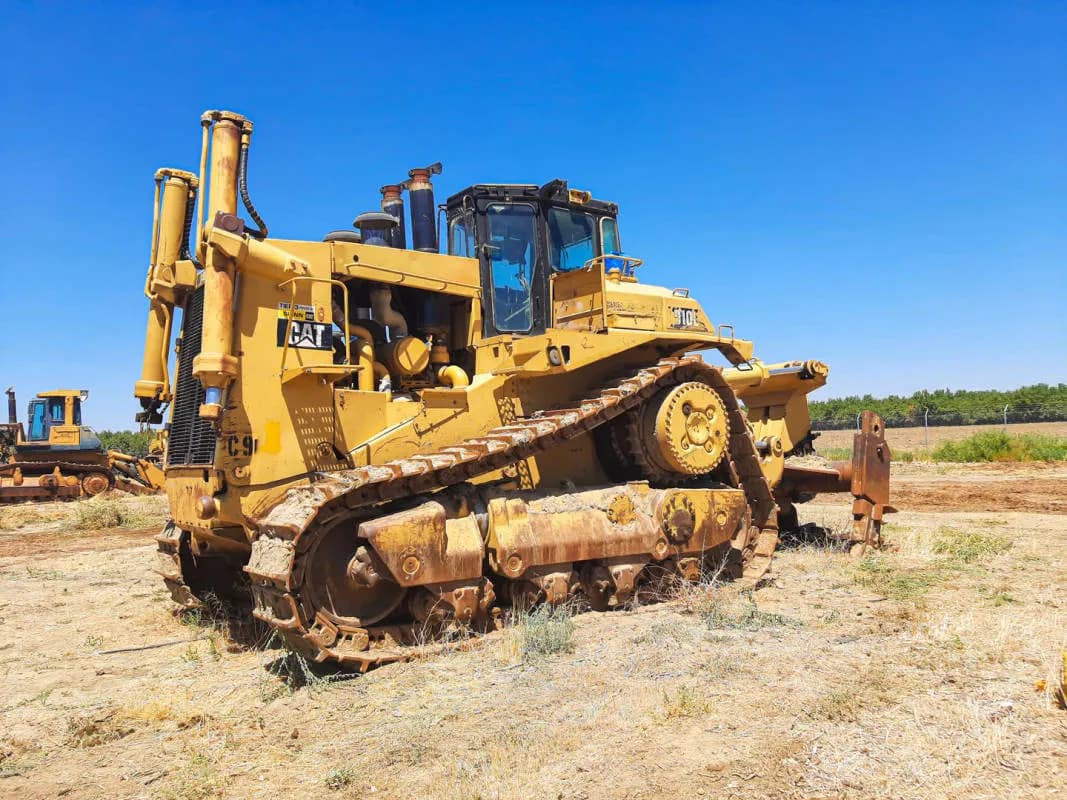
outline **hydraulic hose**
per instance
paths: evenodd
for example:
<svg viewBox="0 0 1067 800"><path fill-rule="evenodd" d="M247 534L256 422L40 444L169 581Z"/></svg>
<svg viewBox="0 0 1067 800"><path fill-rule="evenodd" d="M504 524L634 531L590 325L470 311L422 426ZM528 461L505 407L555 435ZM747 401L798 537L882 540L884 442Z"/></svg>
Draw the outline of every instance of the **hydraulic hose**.
<svg viewBox="0 0 1067 800"><path fill-rule="evenodd" d="M247 187L247 163L249 146L247 140L243 140L241 145L239 158L238 177L238 187L242 201L249 215L258 226L258 230L249 229L245 232L258 239L265 239L268 235L268 228L252 203Z"/></svg>
<svg viewBox="0 0 1067 800"><path fill-rule="evenodd" d="M195 208L198 190L193 189L193 195L187 205L184 225L183 238L181 247L180 258L184 260L190 260L195 268L199 271L203 269L202 265L198 262L194 248L190 248L190 239Z"/></svg>

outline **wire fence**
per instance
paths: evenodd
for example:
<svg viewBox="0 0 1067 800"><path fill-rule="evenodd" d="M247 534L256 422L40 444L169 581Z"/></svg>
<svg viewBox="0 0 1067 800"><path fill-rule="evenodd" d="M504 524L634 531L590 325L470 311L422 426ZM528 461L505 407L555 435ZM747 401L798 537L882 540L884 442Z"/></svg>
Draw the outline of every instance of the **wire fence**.
<svg viewBox="0 0 1067 800"><path fill-rule="evenodd" d="M887 428L915 427L928 428L954 426L1003 425L1042 422L1067 422L1067 402L1061 403L1019 403L961 411L941 411L923 408L912 409L905 413L894 415L882 415ZM860 429L861 413L839 413L830 418L813 418L811 429L817 431Z"/></svg>

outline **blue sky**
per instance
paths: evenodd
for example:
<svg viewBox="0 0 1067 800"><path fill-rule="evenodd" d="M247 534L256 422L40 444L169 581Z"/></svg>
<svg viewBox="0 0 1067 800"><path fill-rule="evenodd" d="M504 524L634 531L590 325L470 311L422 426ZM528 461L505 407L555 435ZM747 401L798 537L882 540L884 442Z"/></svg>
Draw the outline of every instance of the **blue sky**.
<svg viewBox="0 0 1067 800"><path fill-rule="evenodd" d="M0 313L0 383L16 385L23 405L30 393L60 385L91 389L87 420L97 428L131 427L145 313L142 283L148 255L153 171L163 165L196 170L201 110L228 107L255 120L249 187L274 236L314 239L378 205L378 185L405 177L408 168L440 159L439 198L473 182L544 182L556 176L620 204L623 247L646 261L644 280L692 289L715 321L732 323L765 360L818 357L831 365L830 386L819 395L904 393L923 388L1008 388L1028 382L1067 380L1067 3L668 3L320 4L28 4L4 3L1 152L6 188L0 197L0 251L5 299Z"/></svg>

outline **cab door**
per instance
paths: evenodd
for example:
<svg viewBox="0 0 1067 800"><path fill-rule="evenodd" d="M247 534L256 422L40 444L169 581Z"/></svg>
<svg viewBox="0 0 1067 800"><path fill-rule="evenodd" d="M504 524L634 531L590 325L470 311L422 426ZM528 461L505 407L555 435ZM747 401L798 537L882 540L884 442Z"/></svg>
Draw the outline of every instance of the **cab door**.
<svg viewBox="0 0 1067 800"><path fill-rule="evenodd" d="M42 400L34 400L30 402L28 410L28 440L33 441L44 441L48 439L48 424L46 418L46 403Z"/></svg>
<svg viewBox="0 0 1067 800"><path fill-rule="evenodd" d="M536 202L487 200L478 201L478 252L483 290L484 324L483 336L489 337L500 334L526 335L544 333L548 321L546 316L548 287L547 273L540 245L540 208Z"/></svg>

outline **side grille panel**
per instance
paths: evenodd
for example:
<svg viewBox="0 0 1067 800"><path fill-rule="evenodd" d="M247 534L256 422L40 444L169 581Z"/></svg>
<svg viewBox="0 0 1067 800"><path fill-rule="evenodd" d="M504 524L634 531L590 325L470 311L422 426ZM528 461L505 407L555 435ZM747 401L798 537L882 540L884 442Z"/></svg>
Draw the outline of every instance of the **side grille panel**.
<svg viewBox="0 0 1067 800"><path fill-rule="evenodd" d="M201 286L189 296L184 311L181 344L167 457L167 466L211 466L214 461L216 438L211 423L198 415L199 406L203 403L205 391L192 373L193 360L200 352L203 315L203 300L204 290Z"/></svg>

